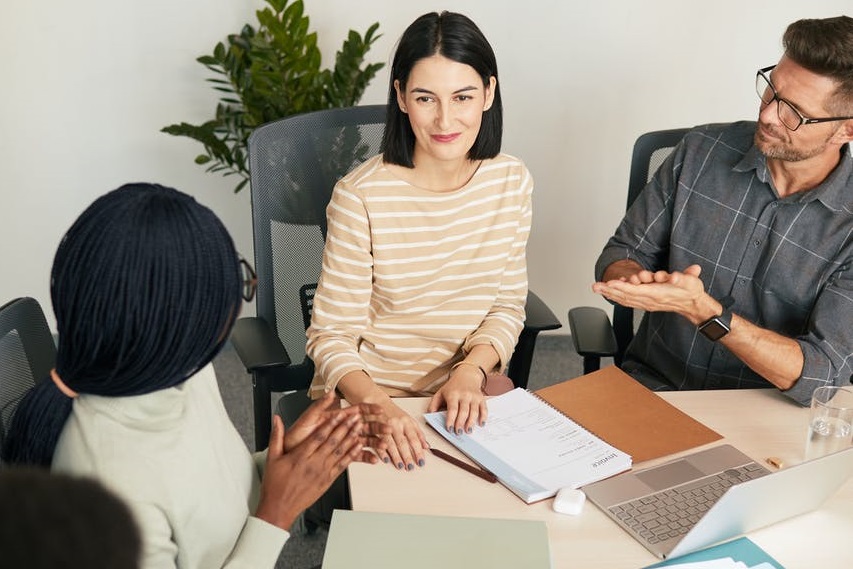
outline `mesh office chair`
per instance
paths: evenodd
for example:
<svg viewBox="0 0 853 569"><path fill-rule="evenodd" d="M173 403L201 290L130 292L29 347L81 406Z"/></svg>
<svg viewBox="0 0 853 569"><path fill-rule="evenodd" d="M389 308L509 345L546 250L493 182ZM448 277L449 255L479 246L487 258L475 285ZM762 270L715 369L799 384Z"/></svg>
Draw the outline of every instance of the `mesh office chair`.
<svg viewBox="0 0 853 569"><path fill-rule="evenodd" d="M613 325L603 310L593 307L578 307L570 309L568 316L571 335L576 352L583 357L585 374L599 369L601 357L612 357L617 366L621 365L626 348L633 338L635 317L634 309L616 304L613 310ZM633 149L626 207L628 209L663 162L690 128L680 128L645 133L638 138Z"/></svg>
<svg viewBox="0 0 853 569"><path fill-rule="evenodd" d="M257 317L238 319L232 334L232 342L247 371L253 375L253 391L256 449L267 447L271 421L271 393L307 389L315 368L305 353L305 331L310 323L313 298L321 268L326 229L325 210L335 184L341 177L366 159L379 153L386 117L386 105L368 105L319 111L286 118L258 127L249 138L249 150L255 259L258 280L257 297ZM507 371L516 385L526 386L537 334L542 330L560 328L560 322L541 300L531 293L528 297L526 324ZM299 393L299 402L292 396L281 402L294 401L278 407L287 425L307 403L307 397Z"/></svg>
<svg viewBox="0 0 853 569"><path fill-rule="evenodd" d="M13 300L0 308L0 450L3 444L18 403L28 390L38 381L45 379L54 365L56 357L56 348L44 314L38 302L34 298L24 297Z"/></svg>

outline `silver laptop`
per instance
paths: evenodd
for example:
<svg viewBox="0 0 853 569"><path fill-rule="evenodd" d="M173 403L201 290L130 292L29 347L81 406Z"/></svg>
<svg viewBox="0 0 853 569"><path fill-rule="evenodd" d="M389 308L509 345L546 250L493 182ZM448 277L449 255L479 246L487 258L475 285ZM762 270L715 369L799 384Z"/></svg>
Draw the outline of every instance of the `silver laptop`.
<svg viewBox="0 0 853 569"><path fill-rule="evenodd" d="M628 472L581 488L589 499L654 554L661 558L680 556L739 535L818 508L831 495L853 474L853 447L772 473L730 445L720 445L647 469Z"/></svg>

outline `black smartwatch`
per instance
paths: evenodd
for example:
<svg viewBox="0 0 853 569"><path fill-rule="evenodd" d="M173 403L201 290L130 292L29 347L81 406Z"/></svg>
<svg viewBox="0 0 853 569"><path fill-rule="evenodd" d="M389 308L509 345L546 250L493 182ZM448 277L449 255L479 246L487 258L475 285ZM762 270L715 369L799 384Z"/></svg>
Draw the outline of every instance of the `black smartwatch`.
<svg viewBox="0 0 853 569"><path fill-rule="evenodd" d="M732 313L730 309L734 302L733 297L727 296L719 300L723 308L722 314L713 317L700 324L698 328L701 333L711 341L716 342L730 332L731 326Z"/></svg>

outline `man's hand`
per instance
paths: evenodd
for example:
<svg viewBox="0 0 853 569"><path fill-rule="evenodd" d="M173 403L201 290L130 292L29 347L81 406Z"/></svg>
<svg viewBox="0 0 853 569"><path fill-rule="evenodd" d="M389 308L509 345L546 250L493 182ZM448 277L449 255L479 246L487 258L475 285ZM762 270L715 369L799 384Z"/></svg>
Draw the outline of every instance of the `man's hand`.
<svg viewBox="0 0 853 569"><path fill-rule="evenodd" d="M593 283L593 291L618 304L651 312L662 311L680 314L696 325L720 313L722 306L705 292L703 283L700 278L701 269L700 265L691 265L682 272L652 271L642 269L632 272L622 270L617 278L603 282ZM616 274L608 269L605 275L609 276Z"/></svg>
<svg viewBox="0 0 853 569"><path fill-rule="evenodd" d="M593 291L618 304L651 312L662 311L678 313L697 326L722 312L723 308L719 302L705 292L703 283L700 279L701 269L698 265L691 265L682 272L650 271L642 269L635 261L623 260L612 263L604 272L605 281L593 283ZM795 340L758 326L734 314L731 323L731 332L719 341L737 357L757 373L781 389L786 390L794 385L802 372L804 361L802 350Z"/></svg>

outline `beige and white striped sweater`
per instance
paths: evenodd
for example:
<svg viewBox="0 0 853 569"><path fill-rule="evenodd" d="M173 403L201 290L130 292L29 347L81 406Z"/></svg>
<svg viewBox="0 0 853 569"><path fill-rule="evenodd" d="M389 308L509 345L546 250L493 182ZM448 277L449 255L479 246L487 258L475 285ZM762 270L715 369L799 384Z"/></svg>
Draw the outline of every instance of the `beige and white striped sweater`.
<svg viewBox="0 0 853 569"><path fill-rule="evenodd" d="M412 185L394 176L377 155L351 172L336 185L327 212L328 228L321 276L314 300L312 323L307 332L307 351L317 367L310 394L315 397L334 388L346 373L362 369L391 396L434 393L447 378L450 365L461 359L475 344L491 344L499 354L502 368L507 364L523 325L527 283L525 252L531 221L532 178L521 160L504 154L483 162L470 181L461 189L450 192L433 192Z"/></svg>

